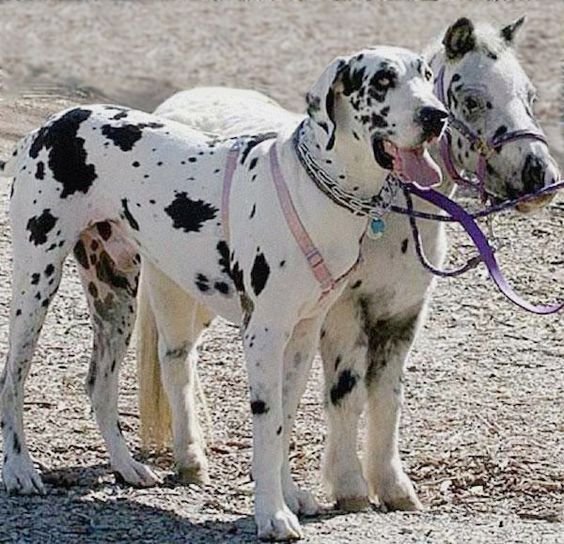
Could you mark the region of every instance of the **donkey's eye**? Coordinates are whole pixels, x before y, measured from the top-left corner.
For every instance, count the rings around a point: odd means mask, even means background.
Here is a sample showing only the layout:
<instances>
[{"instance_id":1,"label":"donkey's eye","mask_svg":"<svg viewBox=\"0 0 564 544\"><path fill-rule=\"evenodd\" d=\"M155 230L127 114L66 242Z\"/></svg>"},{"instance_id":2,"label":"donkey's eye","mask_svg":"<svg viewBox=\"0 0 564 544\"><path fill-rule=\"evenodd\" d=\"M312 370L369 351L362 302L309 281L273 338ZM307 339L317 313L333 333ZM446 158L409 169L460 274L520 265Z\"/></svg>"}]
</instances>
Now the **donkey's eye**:
<instances>
[{"instance_id":1,"label":"donkey's eye","mask_svg":"<svg viewBox=\"0 0 564 544\"><path fill-rule=\"evenodd\" d=\"M530 105L533 105L537 100L537 95L535 91L529 91L528 94L527 99Z\"/></svg>"},{"instance_id":2,"label":"donkey's eye","mask_svg":"<svg viewBox=\"0 0 564 544\"><path fill-rule=\"evenodd\" d=\"M478 109L480 105L479 101L475 98L471 97L467 97L464 102L465 106L469 112L470 112L474 111Z\"/></svg>"}]
</instances>

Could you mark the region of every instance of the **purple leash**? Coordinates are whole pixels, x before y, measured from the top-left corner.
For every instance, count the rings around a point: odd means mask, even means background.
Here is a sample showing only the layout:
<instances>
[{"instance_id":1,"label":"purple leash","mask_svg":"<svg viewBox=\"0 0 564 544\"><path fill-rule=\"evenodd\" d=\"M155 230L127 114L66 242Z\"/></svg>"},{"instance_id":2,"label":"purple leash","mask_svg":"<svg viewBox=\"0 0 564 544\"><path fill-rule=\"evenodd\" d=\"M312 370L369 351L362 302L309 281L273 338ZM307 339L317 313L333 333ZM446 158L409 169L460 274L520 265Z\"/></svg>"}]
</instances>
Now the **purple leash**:
<instances>
[{"instance_id":1,"label":"purple leash","mask_svg":"<svg viewBox=\"0 0 564 544\"><path fill-rule=\"evenodd\" d=\"M564 187L564 180L531 194L495 205L474 214L469 213L445 195L433 189L422 189L411 183L399 180L406 200L406 208L392 206L391 211L408 216L414 240L416 252L423 267L435 275L442 277L456 277L477 266L480 262L484 263L497 288L512 302L525 310L538 314L551 314L564 309L564 303L551 305L534 305L526 301L515 292L502 274L494 254L494 250L475 219L486 217L493 213L512 207L521 202ZM485 188L486 166L489 157L507 143L522 139L534 139L547 144L546 139L542 133L526 130L518 130L505 133L490 139L483 139L464 123L450 114L448 121L448 129L439 142L441 158L450 177L456 184L467 186L478 192L483 203L491 196ZM442 270L434 266L424 254L421 238L416 222L417 218L421 219L459 223L471 238L479 253L471 258L463 265L456 269ZM452 156L450 132L453 128L465 137L479 154L477 167L474 178L470 178L456 170ZM449 215L444 215L421 212L414 209L412 194L434 205ZM441 67L436 84L436 93L441 102L446 105L444 86L444 67Z\"/></svg>"},{"instance_id":2,"label":"purple leash","mask_svg":"<svg viewBox=\"0 0 564 544\"><path fill-rule=\"evenodd\" d=\"M413 208L412 194L434 205L443 210L455 221L463 227L472 240L480 255L469 260L467 264L457 270L451 271L442 271L431 265L422 252L421 239L415 224L415 216L409 215L418 255L424 267L437 276L456 276L476 266L479 262L483 262L496 286L508 299L518 306L530 312L543 315L555 313L564 308L564 303L549 305L535 305L528 302L515 292L502 274L489 241L480 228L472 215L468 213L459 205L441 193L432 189L423 190L412 184L401 183L406 198L408 211ZM557 186L562 186L564 182L559 182Z\"/></svg>"}]
</instances>

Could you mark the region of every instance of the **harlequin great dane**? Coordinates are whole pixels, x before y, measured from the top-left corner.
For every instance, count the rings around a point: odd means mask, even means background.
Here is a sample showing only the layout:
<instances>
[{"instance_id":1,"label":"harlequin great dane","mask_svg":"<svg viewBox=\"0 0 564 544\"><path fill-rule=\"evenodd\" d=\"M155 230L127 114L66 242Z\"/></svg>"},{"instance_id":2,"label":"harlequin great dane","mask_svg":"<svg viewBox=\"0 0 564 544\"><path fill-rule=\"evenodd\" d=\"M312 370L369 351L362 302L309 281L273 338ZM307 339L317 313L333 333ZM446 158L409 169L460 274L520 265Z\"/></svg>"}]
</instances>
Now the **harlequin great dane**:
<instances>
[{"instance_id":1,"label":"harlequin great dane","mask_svg":"<svg viewBox=\"0 0 564 544\"><path fill-rule=\"evenodd\" d=\"M398 426L402 396L402 372L411 346L422 323L433 280L417 261L408 220L400 215L387 218L387 229L380 241L365 239L362 245L363 262L350 278L348 285L326 317L320 337L326 382L325 399L329 427L324 472L331 491L341 509L354 510L364 508L374 495L389 509L418 509L420 505L412 484L402 468L398 447ZM166 308L177 343L192 347L186 366L180 361L161 360L164 385L172 407L173 441L179 473L191 482L207 479L207 466L193 405L193 371L197 355L194 345L202 329L211 319L209 313L159 274L150 263L144 262L140 289L137 360L139 367L141 423L145 442L160 445L167 439L170 414L154 368L158 366L157 339L162 331L156 331L151 301L157 313ZM476 28L466 19L460 19L426 52L436 76L443 70L449 110L485 137L520 129L539 130L533 114L534 88L514 56L513 38L523 22L523 18L498 30L486 25ZM254 131L278 130L297 118L260 93L230 89L198 89L177 94L157 108L160 115L227 136ZM516 197L559 179L557 168L544 143L523 140L507 145L487 161L487 188L501 197ZM441 224L422 222L420 227L424 245L436 263L442 263L447 243ZM453 154L458 169L475 170L477 153L461 138L455 136ZM367 412L367 437L364 473L356 453L358 417L364 408ZM186 398L174 391L188 391Z\"/></svg>"},{"instance_id":2,"label":"harlequin great dane","mask_svg":"<svg viewBox=\"0 0 564 544\"><path fill-rule=\"evenodd\" d=\"M2 377L1 414L5 454L3 478L8 491L23 493L43 492L43 485L30 457L22 427L24 383L47 309L57 289L66 256L74 250L92 317L94 345L87 385L95 415L110 454L111 466L128 482L150 486L157 478L147 467L133 460L120 430L117 415L117 374L133 325L139 254L211 311L242 324L253 417L253 474L256 482L255 515L259 538L298 539L301 530L294 510L313 514L317 507L310 495L294 486L288 466L288 444L292 424L327 310L343 291L359 256L369 218L338 205L311 180L295 154L296 141L313 166L329 175L334 189L354 196L362 202L374 202L375 194L384 199L393 152L409 167L416 166L431 177L438 176L423 143L440 135L447 113L432 92L431 71L421 56L401 48L377 47L333 60L309 93L308 115L299 126L286 126L275 135L262 134L225 141L160 117L111 105L81 106L62 112L20 142L13 157L3 169L13 178L10 215L13 243L13 275L8 358ZM171 365L185 358L187 345L166 334L167 314L163 312L161 355Z\"/></svg>"}]
</instances>

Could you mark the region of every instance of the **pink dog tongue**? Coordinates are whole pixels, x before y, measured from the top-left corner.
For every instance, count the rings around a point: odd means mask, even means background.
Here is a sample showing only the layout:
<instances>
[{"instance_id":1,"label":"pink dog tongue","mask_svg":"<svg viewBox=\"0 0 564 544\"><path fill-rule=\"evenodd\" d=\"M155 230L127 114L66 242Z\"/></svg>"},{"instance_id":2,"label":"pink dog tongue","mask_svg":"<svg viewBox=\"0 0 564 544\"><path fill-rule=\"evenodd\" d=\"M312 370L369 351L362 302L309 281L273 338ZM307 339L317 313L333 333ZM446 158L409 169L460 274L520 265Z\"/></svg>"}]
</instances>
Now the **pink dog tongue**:
<instances>
[{"instance_id":1,"label":"pink dog tongue","mask_svg":"<svg viewBox=\"0 0 564 544\"><path fill-rule=\"evenodd\" d=\"M442 175L439 167L433 160L427 150L421 147L411 149L394 147L392 154L394 158L394 171L403 177L405 181L412 182L422 188L427 188L439 185L442 181Z\"/></svg>"}]
</instances>

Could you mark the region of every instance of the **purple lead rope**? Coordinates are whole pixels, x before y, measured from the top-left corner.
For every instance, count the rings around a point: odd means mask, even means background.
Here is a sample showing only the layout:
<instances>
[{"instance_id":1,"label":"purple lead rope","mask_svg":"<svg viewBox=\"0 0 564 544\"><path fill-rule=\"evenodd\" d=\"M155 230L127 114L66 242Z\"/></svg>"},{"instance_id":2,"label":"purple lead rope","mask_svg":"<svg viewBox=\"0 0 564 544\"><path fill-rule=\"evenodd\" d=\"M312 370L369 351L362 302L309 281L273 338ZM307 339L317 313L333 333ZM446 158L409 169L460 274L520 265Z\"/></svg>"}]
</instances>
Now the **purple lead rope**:
<instances>
[{"instance_id":1,"label":"purple lead rope","mask_svg":"<svg viewBox=\"0 0 564 544\"><path fill-rule=\"evenodd\" d=\"M406 209L393 205L391 211L408 216L414 240L416 252L423 267L435 275L442 277L456 277L475 267L481 262L485 264L490 276L499 290L512 302L522 308L536 314L551 314L564 309L564 303L551 305L534 305L527 302L512 289L501 272L490 243L476 222L476 219L486 217L493 213L512 207L521 202L564 187L564 180L536 192L511 201L506 201L473 214L468 213L459 205L443 194L432 189L421 189L408 181L399 180L406 200ZM485 186L486 166L488 157L499 150L505 144L522 139L532 139L547 143L543 134L537 131L519 130L505 133L487 140L482 138L463 122L450 113L447 130L439 142L440 154L444 165L451 179L457 184L469 187L478 192L484 204L490 196ZM425 257L416 219L421 219L459 223L465 230L476 246L478 253L457 269L443 270L436 267ZM475 176L471 178L457 170L452 157L450 132L453 128L466 138L478 153L478 161ZM418 211L413 208L412 194L434 205L449 215L444 215ZM442 66L435 84L435 91L442 103L447 107L444 85L445 68Z\"/></svg>"},{"instance_id":2,"label":"purple lead rope","mask_svg":"<svg viewBox=\"0 0 564 544\"><path fill-rule=\"evenodd\" d=\"M421 189L413 184L401 183L405 195L408 209L413 209L412 194L436 206L446 212L451 218L462 226L470 237L478 250L479 254L458 270L448 271L439 270L429 263L422 251L421 240L415 224L415 217L408 213L413 231L417 253L424 267L433 273L440 276L456 276L476 266L479 262L483 262L496 286L508 299L518 306L532 313L544 315L555 313L564 308L564 303L549 305L535 305L528 302L515 292L502 274L494 254L494 251L472 215L468 213L459 205L441 193L432 189Z\"/></svg>"}]
</instances>

